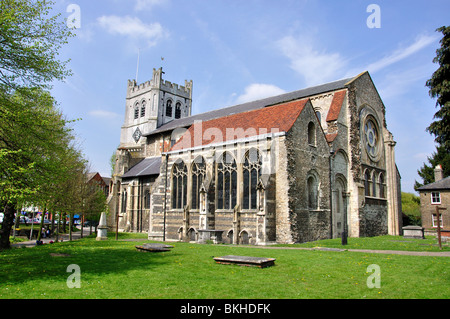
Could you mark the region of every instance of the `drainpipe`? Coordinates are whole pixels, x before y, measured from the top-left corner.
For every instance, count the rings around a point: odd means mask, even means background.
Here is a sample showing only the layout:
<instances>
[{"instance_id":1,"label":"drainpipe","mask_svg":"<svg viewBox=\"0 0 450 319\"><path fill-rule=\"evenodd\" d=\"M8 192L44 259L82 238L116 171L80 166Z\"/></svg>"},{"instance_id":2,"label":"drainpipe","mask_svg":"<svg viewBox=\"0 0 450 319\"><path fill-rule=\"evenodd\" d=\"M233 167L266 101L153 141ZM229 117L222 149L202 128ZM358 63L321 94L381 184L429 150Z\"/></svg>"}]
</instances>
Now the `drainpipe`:
<instances>
[{"instance_id":1,"label":"drainpipe","mask_svg":"<svg viewBox=\"0 0 450 319\"><path fill-rule=\"evenodd\" d=\"M335 153L331 148L330 152L329 161L329 175L330 189L330 193L329 197L330 201L330 239L334 238L333 237L333 185L332 181L333 176L332 171L333 166L332 164L332 160L335 154Z\"/></svg>"}]
</instances>

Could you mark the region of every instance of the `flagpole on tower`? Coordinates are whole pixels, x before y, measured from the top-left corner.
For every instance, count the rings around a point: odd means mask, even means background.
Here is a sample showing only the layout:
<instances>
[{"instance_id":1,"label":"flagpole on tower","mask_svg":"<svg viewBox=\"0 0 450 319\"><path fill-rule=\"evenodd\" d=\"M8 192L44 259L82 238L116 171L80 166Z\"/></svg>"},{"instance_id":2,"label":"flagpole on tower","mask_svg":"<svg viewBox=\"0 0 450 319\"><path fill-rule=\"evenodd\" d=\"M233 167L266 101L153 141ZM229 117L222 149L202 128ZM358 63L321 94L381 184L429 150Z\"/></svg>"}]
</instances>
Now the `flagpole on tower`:
<instances>
[{"instance_id":1,"label":"flagpole on tower","mask_svg":"<svg viewBox=\"0 0 450 319\"><path fill-rule=\"evenodd\" d=\"M140 52L140 48L138 48L138 53L137 62L136 77L136 83L138 83L138 76L139 64Z\"/></svg>"}]
</instances>

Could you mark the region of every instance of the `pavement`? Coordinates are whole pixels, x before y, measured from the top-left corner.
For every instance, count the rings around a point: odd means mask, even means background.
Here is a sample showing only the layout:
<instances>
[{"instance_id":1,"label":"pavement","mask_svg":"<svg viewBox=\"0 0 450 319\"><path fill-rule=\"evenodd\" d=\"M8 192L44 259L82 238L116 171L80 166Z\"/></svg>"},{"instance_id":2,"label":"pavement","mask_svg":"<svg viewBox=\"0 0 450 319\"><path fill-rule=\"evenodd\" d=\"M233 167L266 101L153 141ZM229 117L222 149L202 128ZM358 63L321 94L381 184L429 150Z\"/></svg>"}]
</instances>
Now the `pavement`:
<instances>
[{"instance_id":1,"label":"pavement","mask_svg":"<svg viewBox=\"0 0 450 319\"><path fill-rule=\"evenodd\" d=\"M36 240L28 240L30 241L25 241L11 244L11 247L18 247L16 248L26 247L28 248L37 246L36 245ZM53 235L55 236L45 238L41 238L41 241L45 244L47 244L51 242L51 241L55 242L56 240L56 235ZM69 241L69 235L68 233L66 234L59 234L59 241ZM90 235L90 227L83 227L83 237L86 237ZM72 235L72 240L76 240L81 238L81 232L73 232ZM94 226L92 229L92 233L96 233L95 232Z\"/></svg>"}]
</instances>

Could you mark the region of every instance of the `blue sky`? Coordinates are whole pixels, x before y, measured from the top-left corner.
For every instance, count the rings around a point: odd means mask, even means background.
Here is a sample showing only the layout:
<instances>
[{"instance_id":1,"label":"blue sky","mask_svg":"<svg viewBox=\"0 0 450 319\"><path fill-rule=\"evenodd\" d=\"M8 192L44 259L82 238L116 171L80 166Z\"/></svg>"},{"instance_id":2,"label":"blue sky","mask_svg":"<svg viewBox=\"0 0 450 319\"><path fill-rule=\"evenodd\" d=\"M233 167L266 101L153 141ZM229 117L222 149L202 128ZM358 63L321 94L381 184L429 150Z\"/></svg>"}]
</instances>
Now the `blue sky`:
<instances>
[{"instance_id":1,"label":"blue sky","mask_svg":"<svg viewBox=\"0 0 450 319\"><path fill-rule=\"evenodd\" d=\"M69 66L74 74L63 83L55 83L52 92L69 119L82 118L73 127L92 169L104 176L110 176L109 159L119 144L120 128L123 123L127 80L136 78L138 49L140 53L138 83L151 79L153 68L163 67L164 79L183 85L185 80L193 79L193 114L348 77L368 69L386 107L387 124L396 141L396 161L402 176L402 191L413 192L414 180L419 179L417 171L435 149L433 138L424 130L431 122L436 111L435 101L430 98L425 83L438 66L432 63L441 35L434 30L449 23L450 2L446 0L420 1L285 1L151 0L88 0L70 1L56 0L54 9L65 18L78 13L80 27L59 54L61 59L71 59ZM372 21L374 11L366 9L371 3L379 7L379 28L369 28L366 20ZM78 5L79 11L73 9L72 3Z\"/></svg>"}]
</instances>

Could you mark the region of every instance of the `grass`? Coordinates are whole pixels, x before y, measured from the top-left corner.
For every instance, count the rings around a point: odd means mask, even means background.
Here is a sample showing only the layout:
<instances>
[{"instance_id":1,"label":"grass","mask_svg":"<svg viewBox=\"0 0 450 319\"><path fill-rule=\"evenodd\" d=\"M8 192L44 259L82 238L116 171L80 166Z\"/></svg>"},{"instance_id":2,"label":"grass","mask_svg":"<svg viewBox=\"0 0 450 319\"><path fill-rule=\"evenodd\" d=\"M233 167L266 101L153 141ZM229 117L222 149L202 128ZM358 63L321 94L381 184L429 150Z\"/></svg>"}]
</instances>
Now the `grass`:
<instances>
[{"instance_id":1,"label":"grass","mask_svg":"<svg viewBox=\"0 0 450 319\"><path fill-rule=\"evenodd\" d=\"M441 251L438 247L436 237L427 235L425 239L414 239L404 238L401 236L393 236L387 235L385 236L354 238L348 238L348 244L344 246L341 245L341 239L330 239L291 245L275 245L281 247L285 246L294 247L303 247L307 248L318 247L324 247L346 249L358 249L381 250L421 251L424 252L437 252ZM450 251L450 247L448 243L442 242L442 251L446 251Z\"/></svg>"},{"instance_id":2,"label":"grass","mask_svg":"<svg viewBox=\"0 0 450 319\"><path fill-rule=\"evenodd\" d=\"M156 253L138 252L134 246L147 242L145 235L131 234L121 234L118 241L114 241L114 234L109 234L109 241L96 241L94 237L85 238L80 240L0 252L0 299L24 299L37 298L70 299L77 298L126 299L130 298L169 299L175 298L182 299L268 299L300 299L347 298L366 299L391 298L449 299L450 295L449 257L425 257L384 254L358 253L349 251L339 252L284 249L270 249L243 247L230 245L203 245L188 243L173 243L174 248L170 252ZM216 264L212 258L229 254L276 258L275 266L263 269L258 268ZM67 272L67 267L73 263L80 267L81 288L68 288L67 279L73 273ZM380 266L381 288L368 288L367 281L372 272L367 272L368 266L374 264ZM361 242L361 247L370 245L369 240L349 238L349 246ZM398 240L390 235L390 238L372 238L375 247L382 245L380 241ZM328 245L335 245L334 241L322 242ZM391 245L401 245L393 241Z\"/></svg>"}]
</instances>

